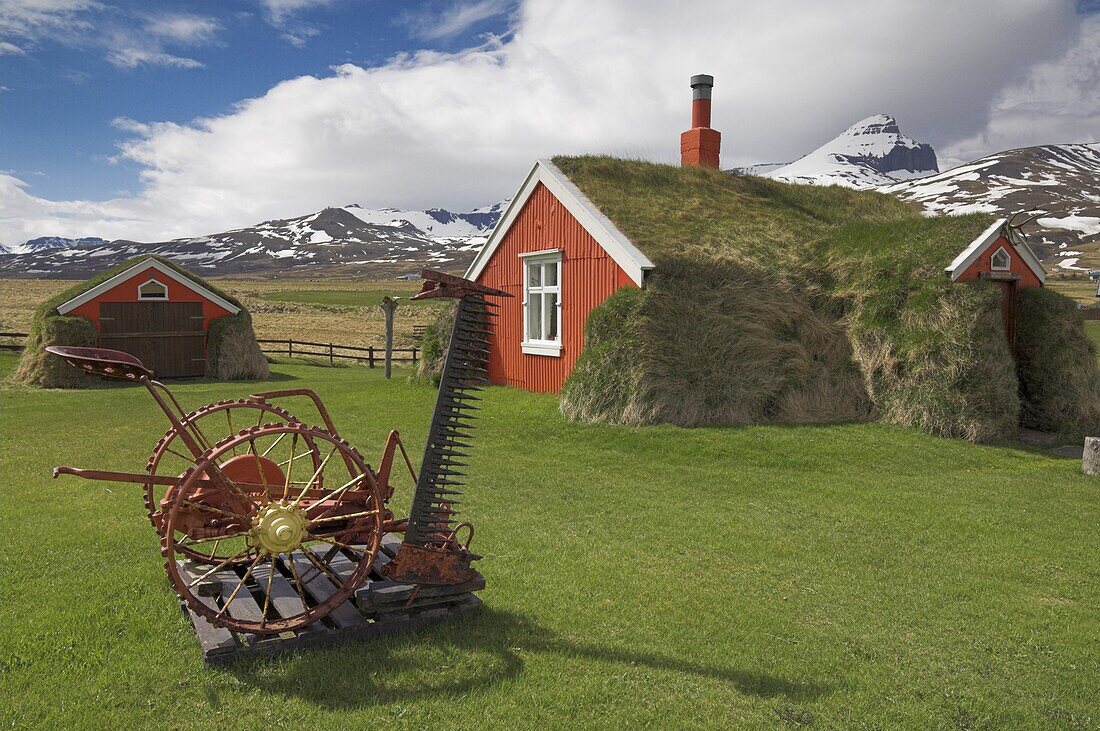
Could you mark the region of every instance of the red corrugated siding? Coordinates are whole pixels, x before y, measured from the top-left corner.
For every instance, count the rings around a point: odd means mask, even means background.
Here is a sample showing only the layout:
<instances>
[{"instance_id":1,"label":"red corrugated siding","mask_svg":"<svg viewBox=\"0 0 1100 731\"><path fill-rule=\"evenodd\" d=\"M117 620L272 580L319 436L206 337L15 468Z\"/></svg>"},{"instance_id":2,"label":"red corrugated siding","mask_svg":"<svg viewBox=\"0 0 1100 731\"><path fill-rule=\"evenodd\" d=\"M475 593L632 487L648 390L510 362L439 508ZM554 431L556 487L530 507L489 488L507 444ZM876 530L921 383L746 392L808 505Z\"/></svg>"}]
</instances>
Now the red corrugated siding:
<instances>
[{"instance_id":1,"label":"red corrugated siding","mask_svg":"<svg viewBox=\"0 0 1100 731\"><path fill-rule=\"evenodd\" d=\"M1010 271L1021 276L1018 287L1042 286L1042 283L1035 274L1027 265L1019 254L1005 237L1001 236L987 246L975 261L960 276L958 280L962 281L978 279L981 272L991 272L991 257L999 248L1004 247L1011 257Z\"/></svg>"},{"instance_id":2,"label":"red corrugated siding","mask_svg":"<svg viewBox=\"0 0 1100 731\"><path fill-rule=\"evenodd\" d=\"M217 318L229 315L228 311L194 291L157 271L150 265L93 299L71 310L67 315L85 317L99 330L99 304L103 302L137 302L139 286L152 278L168 286L168 301L177 302L202 302L204 321L203 326L204 330L208 329L211 321Z\"/></svg>"},{"instance_id":3,"label":"red corrugated siding","mask_svg":"<svg viewBox=\"0 0 1100 731\"><path fill-rule=\"evenodd\" d=\"M622 286L637 286L582 226L543 185L539 184L477 280L481 283L504 290L515 296L502 302L496 323L491 334L490 377L493 383L511 385L534 391L559 392L584 346L584 325L589 312ZM521 348L523 331L522 308L522 262L518 254L558 248L562 249L562 355L558 357L523 354Z\"/></svg>"}]
</instances>

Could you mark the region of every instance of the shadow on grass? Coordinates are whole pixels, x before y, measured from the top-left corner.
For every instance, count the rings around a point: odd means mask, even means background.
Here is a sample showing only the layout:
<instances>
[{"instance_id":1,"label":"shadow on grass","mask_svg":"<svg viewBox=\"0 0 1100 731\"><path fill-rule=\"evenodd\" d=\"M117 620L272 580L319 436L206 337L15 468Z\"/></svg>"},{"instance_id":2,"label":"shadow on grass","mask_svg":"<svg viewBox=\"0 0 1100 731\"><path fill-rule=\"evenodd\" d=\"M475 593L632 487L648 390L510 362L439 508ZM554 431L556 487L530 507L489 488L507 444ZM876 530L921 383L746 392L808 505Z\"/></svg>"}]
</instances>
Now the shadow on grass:
<instances>
[{"instance_id":1,"label":"shadow on grass","mask_svg":"<svg viewBox=\"0 0 1100 731\"><path fill-rule=\"evenodd\" d=\"M811 700L831 692L824 684L796 682L758 672L743 671L649 652L566 639L548 631L522 615L483 607L474 617L389 638L348 644L334 649L306 651L277 661L258 659L242 660L226 669L240 681L266 692L297 696L328 709L341 710L479 691L522 675L525 655L544 654L629 665L695 676L700 680L729 684L735 691L764 698L784 697L793 701ZM362 673L325 670L325 665L337 665L364 668Z\"/></svg>"}]
</instances>

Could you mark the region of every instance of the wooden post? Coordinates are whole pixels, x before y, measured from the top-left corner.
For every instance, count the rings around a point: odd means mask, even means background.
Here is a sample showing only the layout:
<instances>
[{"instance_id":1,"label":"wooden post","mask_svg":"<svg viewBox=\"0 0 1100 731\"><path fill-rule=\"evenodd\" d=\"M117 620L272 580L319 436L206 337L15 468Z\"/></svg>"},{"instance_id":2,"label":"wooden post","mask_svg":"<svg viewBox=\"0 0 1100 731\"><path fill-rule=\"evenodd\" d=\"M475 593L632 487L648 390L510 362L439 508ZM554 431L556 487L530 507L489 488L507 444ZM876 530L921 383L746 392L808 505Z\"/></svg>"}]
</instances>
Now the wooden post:
<instances>
[{"instance_id":1,"label":"wooden post","mask_svg":"<svg viewBox=\"0 0 1100 731\"><path fill-rule=\"evenodd\" d=\"M415 366L417 363L417 348L413 346L412 351L412 364Z\"/></svg>"},{"instance_id":2,"label":"wooden post","mask_svg":"<svg viewBox=\"0 0 1100 731\"><path fill-rule=\"evenodd\" d=\"M390 379L391 373L393 350L393 316L398 304L397 299L389 296L384 296L380 304L385 316L385 378Z\"/></svg>"},{"instance_id":3,"label":"wooden post","mask_svg":"<svg viewBox=\"0 0 1100 731\"><path fill-rule=\"evenodd\" d=\"M1086 437L1084 441L1084 447L1082 459L1082 467L1085 474L1095 476L1100 476L1100 437Z\"/></svg>"},{"instance_id":4,"label":"wooden post","mask_svg":"<svg viewBox=\"0 0 1100 731\"><path fill-rule=\"evenodd\" d=\"M375 363L374 350L373 346L368 346L368 364L370 368L375 368Z\"/></svg>"},{"instance_id":5,"label":"wooden post","mask_svg":"<svg viewBox=\"0 0 1100 731\"><path fill-rule=\"evenodd\" d=\"M333 345L331 342L329 345L329 349L330 367L334 366L334 362Z\"/></svg>"},{"instance_id":6,"label":"wooden post","mask_svg":"<svg viewBox=\"0 0 1100 731\"><path fill-rule=\"evenodd\" d=\"M288 340L288 358L293 357L293 352L292 345L293 347L293 342L292 340Z\"/></svg>"}]
</instances>

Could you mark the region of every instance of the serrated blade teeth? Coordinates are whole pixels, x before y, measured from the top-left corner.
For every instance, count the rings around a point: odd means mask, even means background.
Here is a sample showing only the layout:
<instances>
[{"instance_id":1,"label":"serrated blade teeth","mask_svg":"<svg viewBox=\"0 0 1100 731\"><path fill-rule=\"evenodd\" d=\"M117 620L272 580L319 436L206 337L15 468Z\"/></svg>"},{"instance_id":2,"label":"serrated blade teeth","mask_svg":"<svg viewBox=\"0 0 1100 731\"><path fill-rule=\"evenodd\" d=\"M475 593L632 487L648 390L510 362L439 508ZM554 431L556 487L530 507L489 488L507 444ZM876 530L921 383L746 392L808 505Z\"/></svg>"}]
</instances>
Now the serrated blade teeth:
<instances>
[{"instance_id":1,"label":"serrated blade teeth","mask_svg":"<svg viewBox=\"0 0 1100 731\"><path fill-rule=\"evenodd\" d=\"M455 496L460 496L466 472L467 463L461 460L469 457L470 442L481 399L477 394L489 383L488 366L490 359L490 331L499 305L480 296L470 296L459 301L443 371L433 419L418 480L406 536L408 542L441 542L446 539L437 534L447 532L449 526L455 523L451 518L457 514Z\"/></svg>"}]
</instances>

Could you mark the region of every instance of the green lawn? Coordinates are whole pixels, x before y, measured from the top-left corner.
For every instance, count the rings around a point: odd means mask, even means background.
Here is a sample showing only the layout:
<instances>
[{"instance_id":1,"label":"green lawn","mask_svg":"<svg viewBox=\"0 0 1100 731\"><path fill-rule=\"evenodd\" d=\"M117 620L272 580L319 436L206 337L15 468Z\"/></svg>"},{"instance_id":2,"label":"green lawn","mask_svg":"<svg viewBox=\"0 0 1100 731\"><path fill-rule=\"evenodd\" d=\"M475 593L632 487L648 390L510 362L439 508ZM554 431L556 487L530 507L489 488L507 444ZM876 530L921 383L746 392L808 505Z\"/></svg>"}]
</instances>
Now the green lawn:
<instances>
[{"instance_id":1,"label":"green lawn","mask_svg":"<svg viewBox=\"0 0 1100 731\"><path fill-rule=\"evenodd\" d=\"M384 296L399 297L401 306L412 304L417 305L423 304L425 300L411 301L410 296L415 293L407 290L392 291L378 290L293 290L289 291L278 291L262 294L263 298L272 301L357 307L374 307L380 305Z\"/></svg>"},{"instance_id":2,"label":"green lawn","mask_svg":"<svg viewBox=\"0 0 1100 731\"><path fill-rule=\"evenodd\" d=\"M50 467L61 464L138 471L165 426L142 390L122 388L78 393L7 390L0 394L3 475L0 509L2 724L60 728L446 728L683 727L738 728L1095 728L1100 722L1100 481L1082 476L1078 462L1017 449L982 447L875 424L724 429L625 428L577 425L562 421L553 397L497 388L488 391L463 514L479 526L475 543L487 581L484 610L469 620L407 636L222 669L204 669L191 631L165 581L157 544L136 487L50 479ZM278 365L274 387L312 386L323 395L344 435L373 459L388 429L398 427L415 451L425 435L435 393L425 386L382 380L379 371ZM187 405L249 393L249 384L190 383L176 389ZM394 504L407 510L407 491Z\"/></svg>"},{"instance_id":3,"label":"green lawn","mask_svg":"<svg viewBox=\"0 0 1100 731\"><path fill-rule=\"evenodd\" d=\"M1084 323L1086 332L1092 341L1096 344L1097 348L1098 360L1100 360L1100 321L1087 321Z\"/></svg>"}]
</instances>

